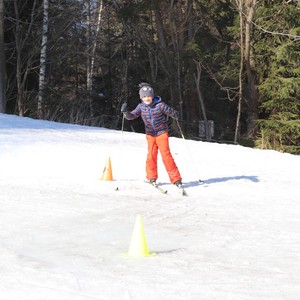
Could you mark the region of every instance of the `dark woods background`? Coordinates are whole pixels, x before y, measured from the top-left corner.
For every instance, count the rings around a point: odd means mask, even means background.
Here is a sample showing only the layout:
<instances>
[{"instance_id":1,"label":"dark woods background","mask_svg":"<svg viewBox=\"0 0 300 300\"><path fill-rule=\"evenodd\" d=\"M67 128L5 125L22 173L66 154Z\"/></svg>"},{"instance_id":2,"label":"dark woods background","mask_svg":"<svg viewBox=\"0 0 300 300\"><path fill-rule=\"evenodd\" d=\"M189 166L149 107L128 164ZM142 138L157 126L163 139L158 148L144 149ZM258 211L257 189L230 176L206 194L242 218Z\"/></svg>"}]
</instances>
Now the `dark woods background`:
<instances>
[{"instance_id":1,"label":"dark woods background","mask_svg":"<svg viewBox=\"0 0 300 300\"><path fill-rule=\"evenodd\" d=\"M119 105L126 100L132 109L139 103L138 86L140 82L149 82L164 101L180 112L180 124L186 137L198 140L229 142L300 154L300 4L298 0L277 1L247 0L140 0L130 1L108 0L0 0L0 52L1 58L0 81L0 112L56 121L120 129L122 118ZM144 129L140 119L133 122L125 122L126 129L142 133ZM172 123L172 135L179 136L177 125Z\"/></svg>"}]
</instances>

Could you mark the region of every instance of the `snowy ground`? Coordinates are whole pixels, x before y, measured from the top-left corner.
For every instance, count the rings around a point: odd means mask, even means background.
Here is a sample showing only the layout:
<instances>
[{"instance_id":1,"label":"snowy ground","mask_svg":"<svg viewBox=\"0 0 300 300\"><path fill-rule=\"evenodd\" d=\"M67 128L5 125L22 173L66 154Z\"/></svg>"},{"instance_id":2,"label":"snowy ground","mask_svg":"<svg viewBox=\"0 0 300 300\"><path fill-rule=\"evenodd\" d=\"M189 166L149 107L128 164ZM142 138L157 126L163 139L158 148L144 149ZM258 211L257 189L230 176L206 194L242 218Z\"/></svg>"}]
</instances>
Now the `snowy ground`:
<instances>
[{"instance_id":1,"label":"snowy ground","mask_svg":"<svg viewBox=\"0 0 300 300\"><path fill-rule=\"evenodd\" d=\"M169 184L165 170L159 160L159 180L168 191L166 196L144 183L146 144L145 135L104 129L47 122L0 114L0 297L6 300L83 300L87 299L128 300L197 300L300 299L300 157L271 151L256 150L239 146L224 145L171 138L170 143L175 160L182 174L189 197L181 197L175 187ZM126 257L137 213L142 216L149 249L155 256L143 258ZM100 181L107 158L111 157L114 181ZM202 185L196 184L199 177L206 182Z\"/></svg>"}]
</instances>

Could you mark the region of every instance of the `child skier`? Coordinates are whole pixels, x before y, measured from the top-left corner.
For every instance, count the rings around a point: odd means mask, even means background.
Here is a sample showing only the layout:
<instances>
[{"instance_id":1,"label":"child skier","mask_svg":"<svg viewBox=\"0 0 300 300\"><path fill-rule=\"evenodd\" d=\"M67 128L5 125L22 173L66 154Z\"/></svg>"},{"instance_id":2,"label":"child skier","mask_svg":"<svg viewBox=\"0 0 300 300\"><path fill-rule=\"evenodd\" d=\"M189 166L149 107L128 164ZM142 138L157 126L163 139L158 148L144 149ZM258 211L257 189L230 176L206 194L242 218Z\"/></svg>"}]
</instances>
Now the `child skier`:
<instances>
[{"instance_id":1,"label":"child skier","mask_svg":"<svg viewBox=\"0 0 300 300\"><path fill-rule=\"evenodd\" d=\"M140 86L139 95L142 102L138 104L136 108L130 112L129 111L126 102L122 104L121 111L127 120L132 120L141 117L145 125L145 130L148 147L148 151L146 163L146 177L150 183L155 184L158 177L157 166L157 160L158 150L159 150L165 167L172 184L174 184L180 188L182 185L182 178L173 158L169 148L168 123L168 116L178 120L179 115L178 112L163 102L159 96L155 96L153 88L149 84L143 83Z\"/></svg>"}]
</instances>

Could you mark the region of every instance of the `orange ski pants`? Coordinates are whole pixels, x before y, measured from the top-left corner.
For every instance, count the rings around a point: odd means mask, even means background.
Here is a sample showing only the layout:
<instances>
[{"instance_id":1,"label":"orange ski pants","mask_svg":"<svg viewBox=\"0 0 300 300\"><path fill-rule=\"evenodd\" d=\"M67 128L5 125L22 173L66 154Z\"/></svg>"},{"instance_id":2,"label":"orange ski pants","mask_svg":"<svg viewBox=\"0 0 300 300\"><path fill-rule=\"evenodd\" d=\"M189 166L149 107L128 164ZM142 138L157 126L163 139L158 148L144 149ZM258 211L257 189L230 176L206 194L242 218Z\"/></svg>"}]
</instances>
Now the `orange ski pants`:
<instances>
[{"instance_id":1,"label":"orange ski pants","mask_svg":"<svg viewBox=\"0 0 300 300\"><path fill-rule=\"evenodd\" d=\"M146 173L147 179L158 179L157 164L157 160L158 150L159 150L165 167L171 182L174 183L178 180L182 180L181 176L177 167L170 151L169 145L169 141L168 132L166 132L158 136L154 136L146 135L146 137L148 144L148 151L146 165Z\"/></svg>"}]
</instances>

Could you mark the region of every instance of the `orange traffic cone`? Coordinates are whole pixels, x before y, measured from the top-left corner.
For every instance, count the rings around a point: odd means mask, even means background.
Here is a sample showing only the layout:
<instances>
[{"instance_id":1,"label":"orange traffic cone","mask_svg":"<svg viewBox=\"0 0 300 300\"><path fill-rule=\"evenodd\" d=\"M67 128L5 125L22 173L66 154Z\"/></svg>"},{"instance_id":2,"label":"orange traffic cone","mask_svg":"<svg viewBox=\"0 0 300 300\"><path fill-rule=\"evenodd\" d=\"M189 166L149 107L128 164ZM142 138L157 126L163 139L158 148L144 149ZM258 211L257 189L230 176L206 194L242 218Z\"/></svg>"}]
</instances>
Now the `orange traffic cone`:
<instances>
[{"instance_id":1,"label":"orange traffic cone","mask_svg":"<svg viewBox=\"0 0 300 300\"><path fill-rule=\"evenodd\" d=\"M104 168L101 180L110 181L114 180L113 179L111 163L110 157L109 157Z\"/></svg>"}]
</instances>

